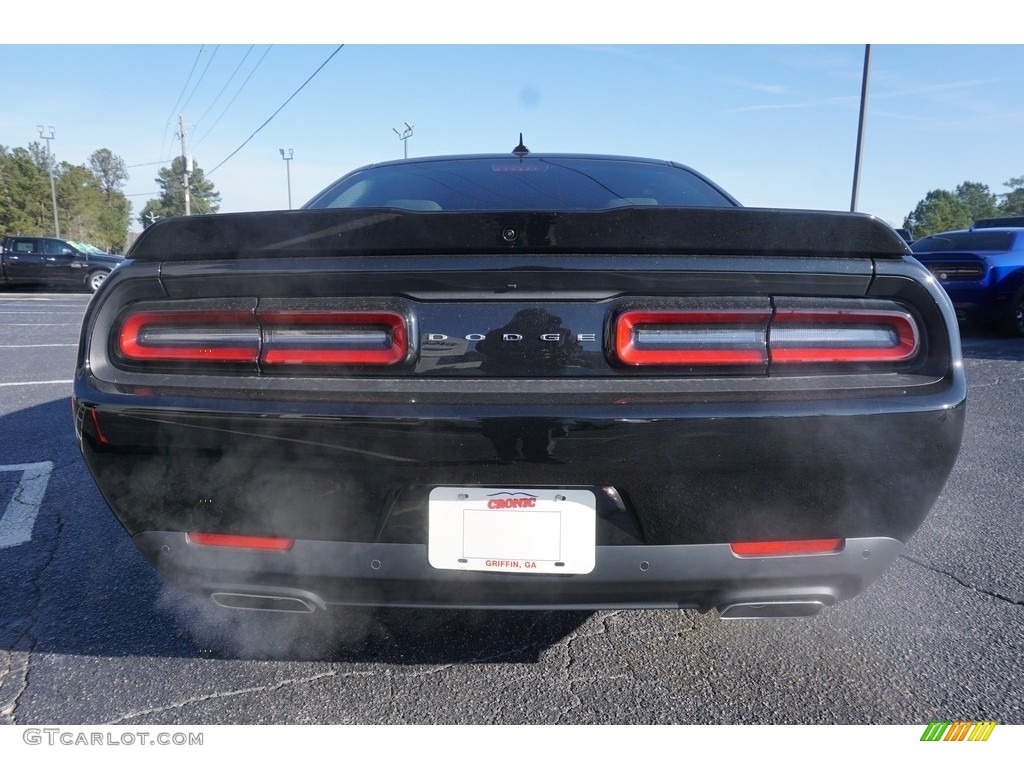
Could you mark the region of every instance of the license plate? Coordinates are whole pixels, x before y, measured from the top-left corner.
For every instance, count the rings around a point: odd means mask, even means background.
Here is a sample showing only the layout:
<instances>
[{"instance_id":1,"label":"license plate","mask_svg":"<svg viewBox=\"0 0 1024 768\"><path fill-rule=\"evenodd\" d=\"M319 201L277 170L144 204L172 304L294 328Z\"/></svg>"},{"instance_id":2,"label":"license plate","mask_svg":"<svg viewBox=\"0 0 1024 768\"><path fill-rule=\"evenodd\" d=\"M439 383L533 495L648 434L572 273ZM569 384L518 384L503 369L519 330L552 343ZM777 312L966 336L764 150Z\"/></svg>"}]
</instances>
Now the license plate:
<instances>
[{"instance_id":1,"label":"license plate","mask_svg":"<svg viewBox=\"0 0 1024 768\"><path fill-rule=\"evenodd\" d=\"M429 502L428 557L430 565L435 568L527 574L582 574L592 572L595 562L596 496L587 490L518 489L466 487L462 488L435 488L430 492Z\"/></svg>"}]
</instances>

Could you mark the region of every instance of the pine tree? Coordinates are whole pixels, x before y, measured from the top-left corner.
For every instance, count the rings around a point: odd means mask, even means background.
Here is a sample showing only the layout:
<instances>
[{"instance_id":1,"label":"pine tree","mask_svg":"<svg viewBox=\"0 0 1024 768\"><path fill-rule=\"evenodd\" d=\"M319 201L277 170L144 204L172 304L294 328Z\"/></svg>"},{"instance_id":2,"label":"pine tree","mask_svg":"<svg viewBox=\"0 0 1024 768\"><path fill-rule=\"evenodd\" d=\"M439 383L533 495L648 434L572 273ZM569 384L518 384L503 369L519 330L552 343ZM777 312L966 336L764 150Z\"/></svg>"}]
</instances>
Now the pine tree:
<instances>
[{"instance_id":1,"label":"pine tree","mask_svg":"<svg viewBox=\"0 0 1024 768\"><path fill-rule=\"evenodd\" d=\"M160 197L149 200L139 216L140 223L145 227L151 223L151 215L160 218L185 215L184 163L182 157L175 157L170 167L161 168L155 181L161 187ZM194 163L189 179L190 205L192 214L216 213L221 205L220 193L216 191L214 184L206 179L202 169Z\"/></svg>"}]
</instances>

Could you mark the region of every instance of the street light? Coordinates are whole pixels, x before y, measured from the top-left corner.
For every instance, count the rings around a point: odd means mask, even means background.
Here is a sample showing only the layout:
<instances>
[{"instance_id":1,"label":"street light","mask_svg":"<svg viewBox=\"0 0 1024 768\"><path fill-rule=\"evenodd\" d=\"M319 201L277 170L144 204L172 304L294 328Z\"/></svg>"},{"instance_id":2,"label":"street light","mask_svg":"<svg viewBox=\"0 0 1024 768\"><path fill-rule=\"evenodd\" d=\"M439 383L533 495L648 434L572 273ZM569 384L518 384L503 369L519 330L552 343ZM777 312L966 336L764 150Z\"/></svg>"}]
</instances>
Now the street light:
<instances>
[{"instance_id":1,"label":"street light","mask_svg":"<svg viewBox=\"0 0 1024 768\"><path fill-rule=\"evenodd\" d=\"M395 132L399 139L403 141L404 154L404 158L408 159L407 144L407 140L413 133L414 126L410 125L408 122L404 122L405 130L401 132L393 128L394 133Z\"/></svg>"},{"instance_id":2,"label":"street light","mask_svg":"<svg viewBox=\"0 0 1024 768\"><path fill-rule=\"evenodd\" d=\"M279 150L282 158L286 163L287 180L288 190L288 207L290 211L292 208L291 187L290 182L290 163L294 156L294 151L291 147L287 151L287 156L283 148Z\"/></svg>"},{"instance_id":3,"label":"street light","mask_svg":"<svg viewBox=\"0 0 1024 768\"><path fill-rule=\"evenodd\" d=\"M50 141L55 139L55 130L53 126L48 126L49 135L44 135L44 128L41 124L36 126L40 137L46 141L47 151L47 160L50 182L55 235L59 239L60 233L58 219L55 186L55 182L53 172L53 164L50 149Z\"/></svg>"}]
</instances>

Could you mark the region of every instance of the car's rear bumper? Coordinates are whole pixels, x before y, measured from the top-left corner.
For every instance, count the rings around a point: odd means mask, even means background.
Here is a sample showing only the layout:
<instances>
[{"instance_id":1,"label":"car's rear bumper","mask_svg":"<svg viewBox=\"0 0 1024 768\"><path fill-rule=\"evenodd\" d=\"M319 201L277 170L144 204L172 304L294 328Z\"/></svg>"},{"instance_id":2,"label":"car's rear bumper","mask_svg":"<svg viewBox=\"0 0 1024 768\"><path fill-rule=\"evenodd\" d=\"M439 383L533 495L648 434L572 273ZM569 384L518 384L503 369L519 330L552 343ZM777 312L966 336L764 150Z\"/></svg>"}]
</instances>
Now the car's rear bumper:
<instances>
[{"instance_id":1,"label":"car's rear bumper","mask_svg":"<svg viewBox=\"0 0 1024 768\"><path fill-rule=\"evenodd\" d=\"M1009 298L1002 301L996 301L986 298L979 301L953 300L954 309L957 317L962 320L969 320L984 323L993 323L1003 319L1009 308Z\"/></svg>"},{"instance_id":2,"label":"car's rear bumper","mask_svg":"<svg viewBox=\"0 0 1024 768\"><path fill-rule=\"evenodd\" d=\"M226 607L273 610L314 611L333 605L515 609L717 608L724 618L807 616L862 591L894 561L904 545L890 538L847 539L839 552L794 556L742 557L735 555L728 544L596 547L596 565L591 573L569 575L513 574L437 569L428 564L426 545L297 540L288 552L267 552L196 545L181 532L145 531L133 537L136 545L162 574L185 589L207 595Z\"/></svg>"},{"instance_id":3,"label":"car's rear bumper","mask_svg":"<svg viewBox=\"0 0 1024 768\"><path fill-rule=\"evenodd\" d=\"M853 400L635 406L575 407L554 418L479 417L468 404L461 419L427 405L364 416L319 416L283 413L242 415L79 406L77 420L84 457L112 509L131 535L149 530L276 536L307 540L427 544L427 500L432 487L589 488L598 499L597 545L693 545L743 541L883 537L906 541L931 509L956 458L963 427L965 404L942 389L934 395Z\"/></svg>"}]
</instances>

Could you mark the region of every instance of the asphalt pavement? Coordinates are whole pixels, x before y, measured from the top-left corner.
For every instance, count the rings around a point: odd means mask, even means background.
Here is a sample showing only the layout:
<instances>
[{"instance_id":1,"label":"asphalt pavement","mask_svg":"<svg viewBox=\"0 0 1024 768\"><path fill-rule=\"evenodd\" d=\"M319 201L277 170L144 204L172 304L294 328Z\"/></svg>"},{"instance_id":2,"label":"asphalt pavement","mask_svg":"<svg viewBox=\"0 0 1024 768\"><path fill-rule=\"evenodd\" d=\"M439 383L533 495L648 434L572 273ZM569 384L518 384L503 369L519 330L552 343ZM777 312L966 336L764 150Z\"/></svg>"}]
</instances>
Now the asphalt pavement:
<instances>
[{"instance_id":1,"label":"asphalt pavement","mask_svg":"<svg viewBox=\"0 0 1024 768\"><path fill-rule=\"evenodd\" d=\"M227 611L162 584L113 518L83 465L73 438L69 400L78 330L87 294L0 293L0 598L0 724L403 724L926 724L934 720L984 720L1024 724L1024 534L1020 499L1024 484L1024 342L969 332L964 345L971 397L961 458L934 510L892 569L864 594L809 619L722 623L715 615L676 611L526 612L349 611L314 617Z\"/></svg>"}]
</instances>

